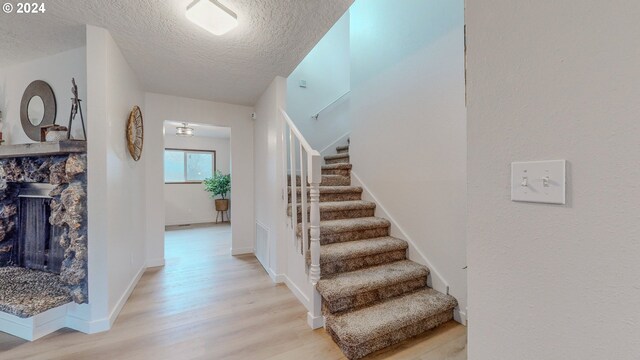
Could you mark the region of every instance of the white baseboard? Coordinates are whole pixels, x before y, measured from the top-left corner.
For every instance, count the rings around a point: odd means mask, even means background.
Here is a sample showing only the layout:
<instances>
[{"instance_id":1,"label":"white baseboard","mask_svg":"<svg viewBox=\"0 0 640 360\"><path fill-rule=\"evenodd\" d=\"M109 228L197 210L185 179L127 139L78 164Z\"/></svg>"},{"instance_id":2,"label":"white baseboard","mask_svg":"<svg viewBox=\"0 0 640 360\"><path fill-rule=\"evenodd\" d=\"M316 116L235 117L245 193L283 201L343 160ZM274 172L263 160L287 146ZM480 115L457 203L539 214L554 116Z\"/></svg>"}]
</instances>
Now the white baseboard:
<instances>
[{"instance_id":1,"label":"white baseboard","mask_svg":"<svg viewBox=\"0 0 640 360\"><path fill-rule=\"evenodd\" d=\"M109 328L111 328L131 294L135 288L147 268L146 264L144 264L139 270L128 286L126 290L123 294L118 301L116 305L111 312L109 316Z\"/></svg>"},{"instance_id":2,"label":"white baseboard","mask_svg":"<svg viewBox=\"0 0 640 360\"><path fill-rule=\"evenodd\" d=\"M67 304L26 319L21 318L8 314L0 312L0 330L21 338L32 341L66 327L88 334L103 332L110 329L147 267L143 265L136 275L132 280L114 308L111 312L108 318L88 321L71 314L71 310L74 304Z\"/></svg>"},{"instance_id":3,"label":"white baseboard","mask_svg":"<svg viewBox=\"0 0 640 360\"><path fill-rule=\"evenodd\" d=\"M326 317L322 316L313 317L309 311L307 314L307 322L310 328L315 330L324 327L325 323L325 318Z\"/></svg>"},{"instance_id":4,"label":"white baseboard","mask_svg":"<svg viewBox=\"0 0 640 360\"><path fill-rule=\"evenodd\" d=\"M282 275L284 278L284 282L286 285L292 292L296 297L305 307L308 311L310 308L310 302L309 298L305 295L303 291L296 286L286 275Z\"/></svg>"},{"instance_id":5,"label":"white baseboard","mask_svg":"<svg viewBox=\"0 0 640 360\"><path fill-rule=\"evenodd\" d=\"M92 321L88 321L75 316L70 314L68 314L65 320L65 326L71 329L87 334L94 334L107 331L110 329L109 319L105 318Z\"/></svg>"},{"instance_id":6,"label":"white baseboard","mask_svg":"<svg viewBox=\"0 0 640 360\"><path fill-rule=\"evenodd\" d=\"M4 332L29 341L34 341L58 330L65 327L65 320L67 313L67 309L68 303L29 318L22 318L6 313L0 312L0 331Z\"/></svg>"},{"instance_id":7,"label":"white baseboard","mask_svg":"<svg viewBox=\"0 0 640 360\"><path fill-rule=\"evenodd\" d=\"M459 323L465 326L467 326L467 316L466 312L460 311L460 309L456 308L454 310L454 320Z\"/></svg>"},{"instance_id":8,"label":"white baseboard","mask_svg":"<svg viewBox=\"0 0 640 360\"><path fill-rule=\"evenodd\" d=\"M270 267L269 269L268 267L267 272L271 279L275 284L278 284L285 283L286 280L286 276L283 274L276 274Z\"/></svg>"},{"instance_id":9,"label":"white baseboard","mask_svg":"<svg viewBox=\"0 0 640 360\"><path fill-rule=\"evenodd\" d=\"M165 259L163 258L155 258L157 259L147 260L147 268L161 267L165 266Z\"/></svg>"},{"instance_id":10,"label":"white baseboard","mask_svg":"<svg viewBox=\"0 0 640 360\"><path fill-rule=\"evenodd\" d=\"M111 311L108 317L90 321L78 317L71 314L67 314L66 319L66 327L88 334L93 334L103 332L110 330L125 304L138 283L140 279L148 267L143 265L129 284L126 290L120 298L115 306Z\"/></svg>"},{"instance_id":11,"label":"white baseboard","mask_svg":"<svg viewBox=\"0 0 640 360\"><path fill-rule=\"evenodd\" d=\"M248 254L254 254L254 248L252 247L246 247L242 248L231 248L231 254L232 256Z\"/></svg>"}]
</instances>

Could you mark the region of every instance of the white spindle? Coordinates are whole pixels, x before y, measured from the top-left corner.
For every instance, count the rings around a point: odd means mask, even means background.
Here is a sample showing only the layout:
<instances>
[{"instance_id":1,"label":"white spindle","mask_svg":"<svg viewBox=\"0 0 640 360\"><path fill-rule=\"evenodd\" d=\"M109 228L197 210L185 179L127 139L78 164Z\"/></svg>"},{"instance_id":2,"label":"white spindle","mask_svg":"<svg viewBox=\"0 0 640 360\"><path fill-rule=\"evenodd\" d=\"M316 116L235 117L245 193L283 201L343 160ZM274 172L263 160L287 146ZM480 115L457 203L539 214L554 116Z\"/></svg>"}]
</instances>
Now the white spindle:
<instances>
[{"instance_id":1,"label":"white spindle","mask_svg":"<svg viewBox=\"0 0 640 360\"><path fill-rule=\"evenodd\" d=\"M296 138L292 129L289 134L290 143L289 143L291 182L291 210L292 218L293 238L294 244L297 244L297 227L298 223L297 218L297 173L296 169L295 152Z\"/></svg>"},{"instance_id":2,"label":"white spindle","mask_svg":"<svg viewBox=\"0 0 640 360\"><path fill-rule=\"evenodd\" d=\"M309 279L313 286L312 307L309 316L311 327L316 328L321 321L322 317L321 308L321 298L316 289L316 285L319 280L321 275L320 262L320 211L319 207L320 197L321 167L321 161L320 154L316 151L308 153L308 159L309 173L308 178L310 185L310 248L311 264L309 272Z\"/></svg>"},{"instance_id":3,"label":"white spindle","mask_svg":"<svg viewBox=\"0 0 640 360\"><path fill-rule=\"evenodd\" d=\"M306 160L305 153L306 153L302 145L299 146L300 165L301 173L300 177L301 181L301 212L302 220L301 218L302 230L302 245L301 254L306 255L309 246L308 239L308 228L307 197L307 166L305 166Z\"/></svg>"}]
</instances>

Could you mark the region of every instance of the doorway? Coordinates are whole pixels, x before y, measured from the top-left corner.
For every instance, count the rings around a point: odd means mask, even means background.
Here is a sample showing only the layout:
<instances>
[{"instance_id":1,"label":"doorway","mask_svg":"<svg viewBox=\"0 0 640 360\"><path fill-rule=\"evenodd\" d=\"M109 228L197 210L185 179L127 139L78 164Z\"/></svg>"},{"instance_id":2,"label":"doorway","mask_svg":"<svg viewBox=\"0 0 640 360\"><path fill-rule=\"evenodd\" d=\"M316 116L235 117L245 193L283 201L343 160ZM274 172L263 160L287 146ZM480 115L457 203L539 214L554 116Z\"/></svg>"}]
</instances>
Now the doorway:
<instances>
[{"instance_id":1,"label":"doorway","mask_svg":"<svg viewBox=\"0 0 640 360\"><path fill-rule=\"evenodd\" d=\"M164 175L165 248L167 260L173 257L172 251L179 248L174 245L177 234L182 241L189 241L191 235L207 230L215 231L227 235L214 238L223 241L231 241L231 228L230 223L232 219L230 192L231 167L230 144L231 128L177 121L164 121L164 145L163 149Z\"/></svg>"}]
</instances>

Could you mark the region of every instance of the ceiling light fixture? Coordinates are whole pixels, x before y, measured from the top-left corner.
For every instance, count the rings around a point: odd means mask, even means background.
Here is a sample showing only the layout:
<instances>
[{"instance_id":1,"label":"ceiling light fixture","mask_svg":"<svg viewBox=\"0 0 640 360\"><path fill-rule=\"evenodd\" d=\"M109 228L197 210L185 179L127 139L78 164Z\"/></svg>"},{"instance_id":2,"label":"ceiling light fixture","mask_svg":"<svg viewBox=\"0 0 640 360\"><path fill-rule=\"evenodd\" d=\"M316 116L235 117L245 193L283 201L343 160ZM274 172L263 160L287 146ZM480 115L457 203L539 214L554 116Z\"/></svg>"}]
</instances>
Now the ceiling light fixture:
<instances>
[{"instance_id":1,"label":"ceiling light fixture","mask_svg":"<svg viewBox=\"0 0 640 360\"><path fill-rule=\"evenodd\" d=\"M190 127L188 127L188 123L181 123L184 125L176 127L176 135L179 136L194 136L194 129Z\"/></svg>"},{"instance_id":2,"label":"ceiling light fixture","mask_svg":"<svg viewBox=\"0 0 640 360\"><path fill-rule=\"evenodd\" d=\"M233 29L238 25L237 16L234 12L216 0L196 0L187 7L186 16L189 20L208 31L216 35L222 35Z\"/></svg>"}]
</instances>

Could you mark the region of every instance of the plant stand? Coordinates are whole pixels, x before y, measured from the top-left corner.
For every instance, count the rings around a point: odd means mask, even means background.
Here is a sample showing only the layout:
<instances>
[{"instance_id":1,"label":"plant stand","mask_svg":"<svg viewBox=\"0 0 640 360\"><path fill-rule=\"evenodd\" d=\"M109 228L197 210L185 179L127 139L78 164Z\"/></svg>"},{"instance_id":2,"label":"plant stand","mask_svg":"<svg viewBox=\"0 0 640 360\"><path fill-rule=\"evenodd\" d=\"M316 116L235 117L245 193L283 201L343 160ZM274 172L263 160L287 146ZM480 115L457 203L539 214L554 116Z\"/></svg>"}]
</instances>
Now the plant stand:
<instances>
[{"instance_id":1,"label":"plant stand","mask_svg":"<svg viewBox=\"0 0 640 360\"><path fill-rule=\"evenodd\" d=\"M218 212L217 210L216 221L216 225L219 221L218 220L219 217L223 223L225 222L224 220L224 216L226 212L227 218L227 222L231 221L230 220L229 218L229 214L228 210L219 210Z\"/></svg>"}]
</instances>

